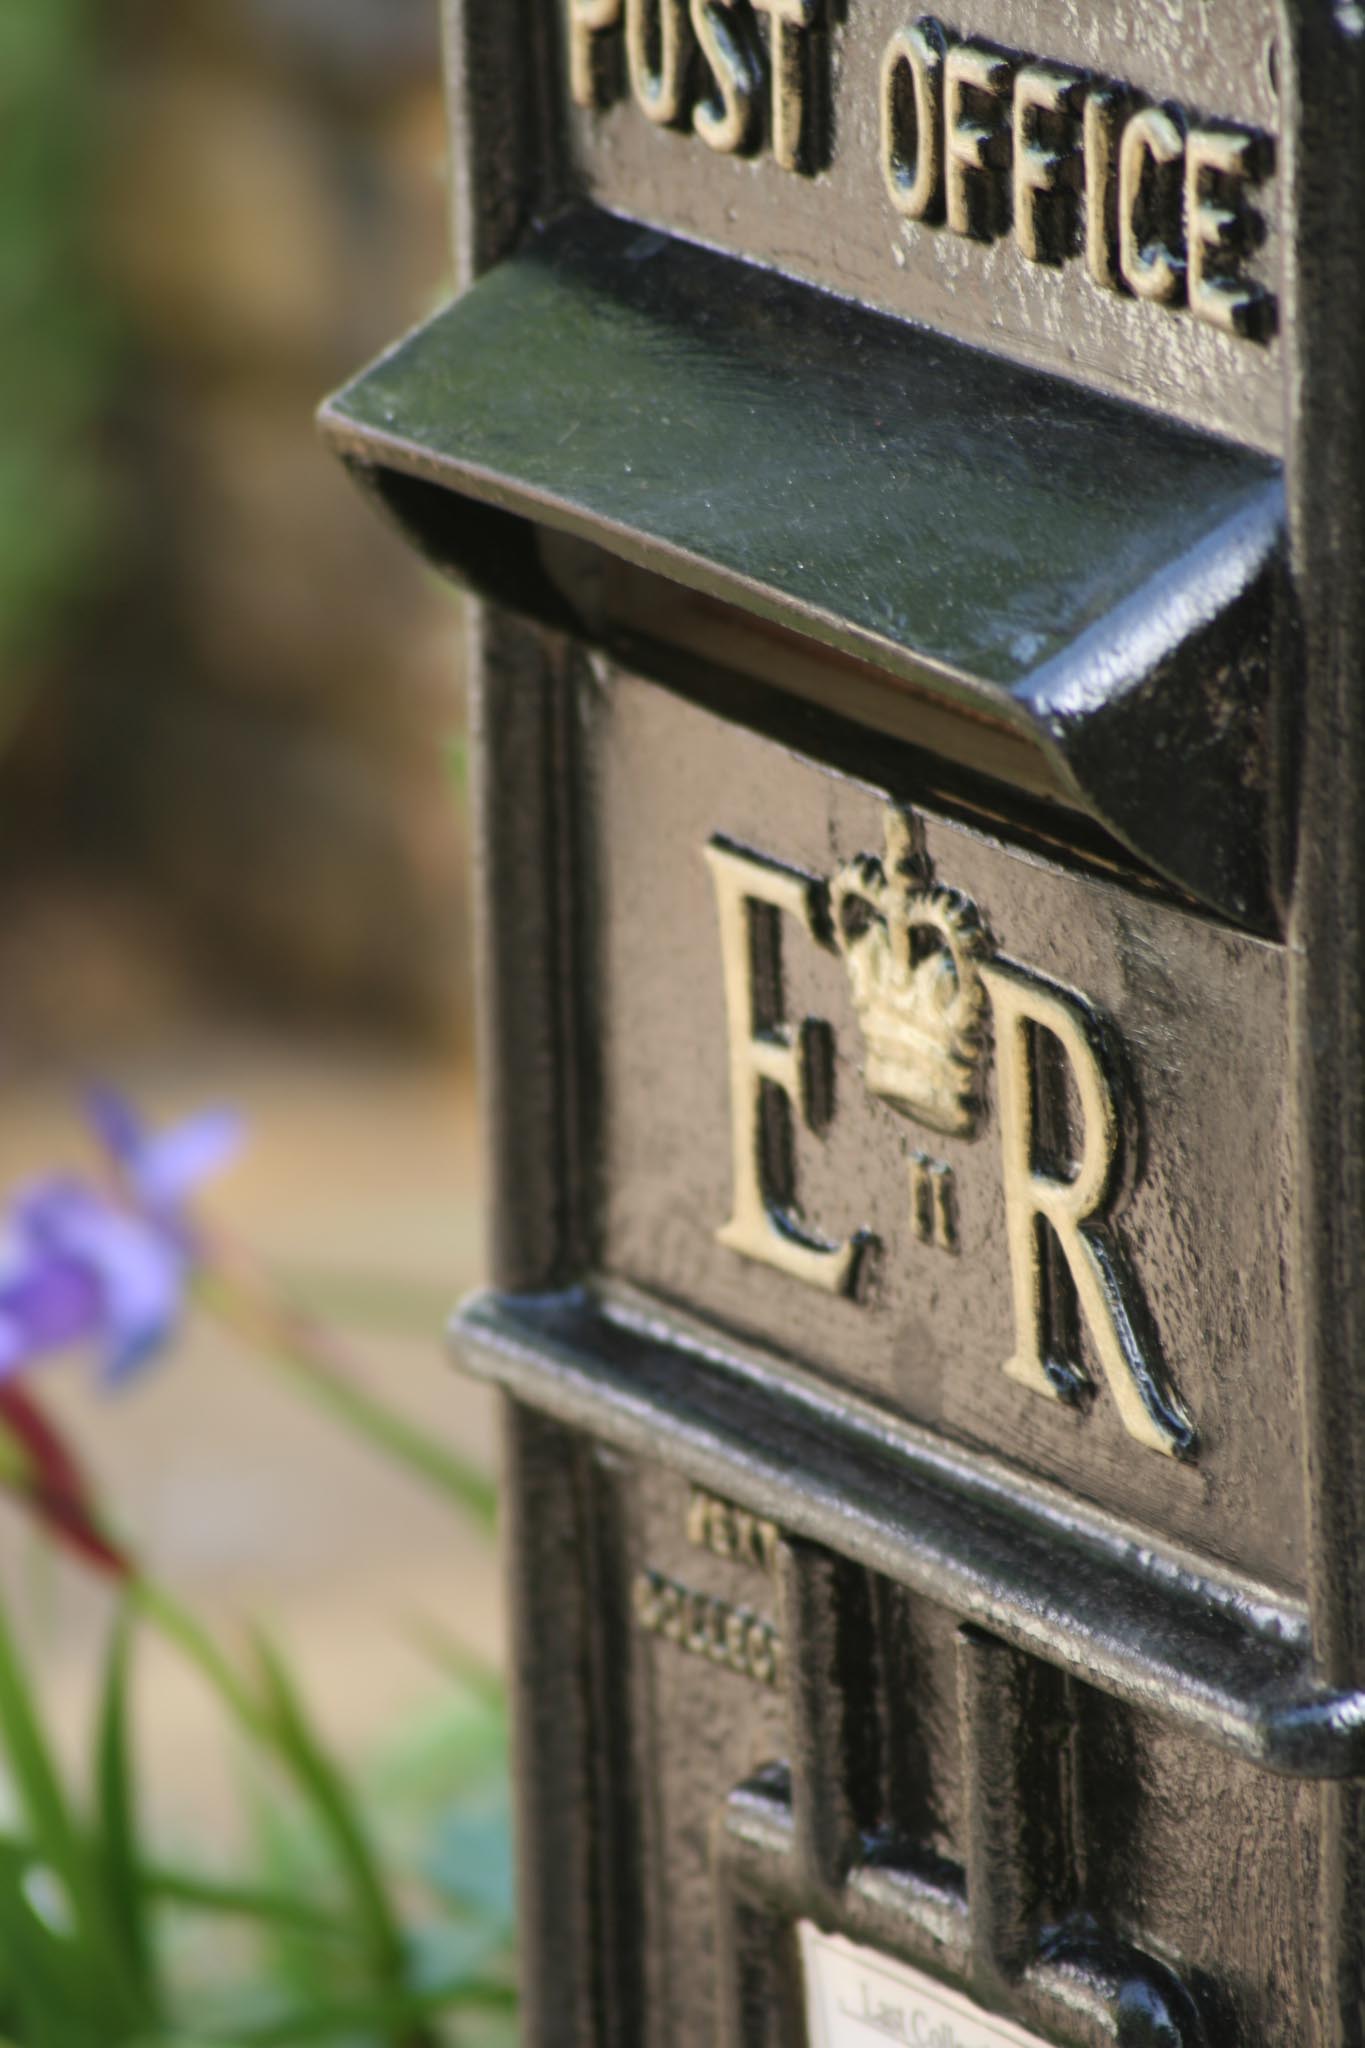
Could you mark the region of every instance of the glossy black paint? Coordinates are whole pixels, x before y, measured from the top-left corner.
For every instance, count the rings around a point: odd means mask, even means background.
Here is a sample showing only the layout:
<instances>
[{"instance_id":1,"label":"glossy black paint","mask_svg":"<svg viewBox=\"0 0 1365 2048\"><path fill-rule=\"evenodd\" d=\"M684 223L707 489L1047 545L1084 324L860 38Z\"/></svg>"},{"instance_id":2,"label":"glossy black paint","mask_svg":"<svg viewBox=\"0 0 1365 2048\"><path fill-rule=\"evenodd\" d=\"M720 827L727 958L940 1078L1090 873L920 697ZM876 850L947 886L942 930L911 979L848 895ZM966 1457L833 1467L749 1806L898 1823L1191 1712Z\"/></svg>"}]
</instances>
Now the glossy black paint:
<instances>
[{"instance_id":1,"label":"glossy black paint","mask_svg":"<svg viewBox=\"0 0 1365 2048\"><path fill-rule=\"evenodd\" d=\"M1249 924L1268 922L1268 634L1272 573L1283 525L1278 464L1081 390L1060 397L1055 382L640 227L592 213L569 213L330 404L327 429L407 522L418 544L445 568L481 584L477 522L463 547L434 499L392 480L411 476L535 526L547 526L858 661L882 679L869 716L902 721L939 751L978 767L1012 742L1010 776L1091 817L1194 895ZM1169 763L1158 789L1131 764L1149 761L1159 734ZM505 542L529 555L529 536L504 527ZM848 710L835 672L825 700Z\"/></svg>"},{"instance_id":2,"label":"glossy black paint","mask_svg":"<svg viewBox=\"0 0 1365 2048\"><path fill-rule=\"evenodd\" d=\"M684 156L692 141L566 109L560 11L546 0L447 1L462 300L333 403L324 425L350 466L431 557L485 598L471 609L493 1284L456 1322L461 1355L506 1390L528 2048L806 2048L795 1926L803 1918L910 1962L1057 2042L1355 2045L1365 2040L1365 1260L1365 866L1358 803L1365 776L1365 380L1365 15L1344 0L1077 9L981 0L977 30L1063 59L1093 38L1191 99L1241 91L1276 128L1278 335L1248 369L1245 436L1226 352L1179 319L1148 333L1134 307L1097 302L1078 336L1046 329L1043 287L993 353L1003 256L945 298L924 266L870 290L875 243L795 245L847 187ZM1231 1245L1258 1203L1279 1258L1283 1339L1196 1360L1201 1315L1181 1323L1176 1370L1217 1390L1224 1422L1185 1475L1122 1494L1086 1420L998 1440L922 1378L884 1388L812 1313L807 1341L760 1283L727 1309L696 1247L719 1223L705 1118L665 1164L680 1225L622 1229L640 1161L687 1121L619 994L659 865L625 836L688 774L706 779L706 719L758 746L753 814L769 844L797 837L789 763L813 770L833 840L866 792L949 819L1013 874L999 901L1041 952L1065 899L1071 956L1129 974L1110 1005L1151 1066L1191 1043L1201 1001L1274 1039L1273 1072L1247 1071L1245 1093L1284 1134L1246 1148L1245 1187L1201 1186L1238 1116L1192 1128L1186 1176L1203 1239L1143 1230L1131 1248L1157 1291L1190 1246L1210 1328L1243 1282ZM774 1689L636 1623L631 1586L645 1565L781 1629L785 1676ZM772 1578L690 1547L683 1532L693 1485L779 1525ZM640 677L702 711L687 757L629 754L619 738ZM713 991L694 967L663 995L699 1069L722 1062ZM1199 1002L1179 974L1218 956ZM964 1346L988 1321L986 1268ZM702 958L692 911L678 958Z\"/></svg>"}]
</instances>

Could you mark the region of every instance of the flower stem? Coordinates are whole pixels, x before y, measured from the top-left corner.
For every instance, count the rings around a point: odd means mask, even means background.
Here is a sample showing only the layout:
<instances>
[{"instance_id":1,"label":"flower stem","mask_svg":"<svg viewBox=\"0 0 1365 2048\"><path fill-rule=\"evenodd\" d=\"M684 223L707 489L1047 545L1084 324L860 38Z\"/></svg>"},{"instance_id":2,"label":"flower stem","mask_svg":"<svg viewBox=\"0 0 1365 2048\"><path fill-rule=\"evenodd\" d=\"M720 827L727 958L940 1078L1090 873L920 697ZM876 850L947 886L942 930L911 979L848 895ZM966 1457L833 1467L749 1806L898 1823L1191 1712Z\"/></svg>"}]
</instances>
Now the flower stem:
<instances>
[{"instance_id":1,"label":"flower stem","mask_svg":"<svg viewBox=\"0 0 1365 2048\"><path fill-rule=\"evenodd\" d=\"M424 1481L488 1531L496 1524L496 1488L483 1472L372 1394L361 1384L350 1361L342 1356L333 1334L279 1296L266 1278L218 1243L201 1269L196 1294L202 1306L254 1352L264 1353L290 1376L292 1383L363 1438Z\"/></svg>"},{"instance_id":2,"label":"flower stem","mask_svg":"<svg viewBox=\"0 0 1365 2048\"><path fill-rule=\"evenodd\" d=\"M139 1573L130 1580L128 1596L139 1612L197 1668L245 1734L256 1744L273 1745L273 1732L267 1714L209 1634L164 1585Z\"/></svg>"}]
</instances>

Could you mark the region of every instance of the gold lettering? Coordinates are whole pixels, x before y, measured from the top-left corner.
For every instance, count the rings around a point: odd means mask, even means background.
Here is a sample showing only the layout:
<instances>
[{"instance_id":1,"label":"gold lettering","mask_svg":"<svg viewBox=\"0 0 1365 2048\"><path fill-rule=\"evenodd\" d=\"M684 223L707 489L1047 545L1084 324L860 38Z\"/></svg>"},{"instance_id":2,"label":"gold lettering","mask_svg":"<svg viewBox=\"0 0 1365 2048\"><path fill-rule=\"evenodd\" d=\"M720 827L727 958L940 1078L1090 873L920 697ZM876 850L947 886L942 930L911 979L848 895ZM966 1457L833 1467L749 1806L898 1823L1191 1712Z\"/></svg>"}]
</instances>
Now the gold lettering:
<instances>
[{"instance_id":1,"label":"gold lettering","mask_svg":"<svg viewBox=\"0 0 1365 2048\"><path fill-rule=\"evenodd\" d=\"M1188 295L1190 309L1197 317L1231 334L1244 335L1255 331L1264 296L1255 284L1235 273L1234 260L1245 243L1247 226L1243 195L1245 184L1258 181L1258 139L1247 131L1231 129L1195 129L1186 144L1186 192Z\"/></svg>"},{"instance_id":2,"label":"gold lettering","mask_svg":"<svg viewBox=\"0 0 1365 2048\"><path fill-rule=\"evenodd\" d=\"M685 1652L771 1687L781 1682L781 1642L774 1627L751 1612L703 1592L691 1589L651 1569L637 1572L632 1589L632 1606L640 1628L675 1644Z\"/></svg>"},{"instance_id":3,"label":"gold lettering","mask_svg":"<svg viewBox=\"0 0 1365 2048\"><path fill-rule=\"evenodd\" d=\"M1083 119L1083 150L1085 169L1085 243L1087 267L1092 281L1105 290L1118 290L1118 195L1117 156L1120 124L1126 96L1111 87L1098 87L1087 93Z\"/></svg>"},{"instance_id":4,"label":"gold lettering","mask_svg":"<svg viewBox=\"0 0 1365 2048\"><path fill-rule=\"evenodd\" d=\"M1139 298L1165 304L1177 303L1182 289L1183 265L1174 242L1174 216L1179 204L1179 182L1171 175L1184 157L1184 137L1172 116L1160 107L1146 107L1133 114L1124 128L1119 155L1119 227L1120 267L1123 283Z\"/></svg>"},{"instance_id":5,"label":"gold lettering","mask_svg":"<svg viewBox=\"0 0 1365 2048\"><path fill-rule=\"evenodd\" d=\"M1060 129L1070 138L1077 96L1083 83L1078 74L1049 65L1034 64L1024 67L1016 78L1013 107L1013 203L1015 236L1026 259L1042 263L1059 263L1071 251L1073 231L1076 151L1074 139L1055 141L1046 138Z\"/></svg>"},{"instance_id":6,"label":"gold lettering","mask_svg":"<svg viewBox=\"0 0 1365 2048\"><path fill-rule=\"evenodd\" d=\"M882 53L878 86L880 169L889 202L904 220L947 225L954 234L989 242L1012 229L1024 259L1054 266L1080 255L1095 286L1172 308L1187 303L1199 321L1258 342L1275 332L1277 301L1245 261L1264 239L1265 226L1246 194L1274 170L1273 143L1263 134L1226 123L1186 130L1187 116L1175 105L1144 105L1129 87L975 38L960 42L928 13L891 36ZM829 162L831 61L822 0L560 0L566 9L570 95L576 105L595 110L615 95L624 23L624 62L634 100L657 125L687 127L720 155L747 152L759 142L767 62L771 152L779 167L792 172L817 172Z\"/></svg>"},{"instance_id":7,"label":"gold lettering","mask_svg":"<svg viewBox=\"0 0 1365 2048\"><path fill-rule=\"evenodd\" d=\"M807 55L804 37L815 21L816 0L751 0L755 11L770 17L770 45L772 152L781 168L794 172L802 169L806 137L807 109Z\"/></svg>"},{"instance_id":8,"label":"gold lettering","mask_svg":"<svg viewBox=\"0 0 1365 2048\"><path fill-rule=\"evenodd\" d=\"M906 218L924 219L937 212L942 203L943 167L943 80L946 40L941 26L928 16L911 29L898 33L887 46L881 72L881 125L883 177L893 205Z\"/></svg>"},{"instance_id":9,"label":"gold lettering","mask_svg":"<svg viewBox=\"0 0 1365 2048\"><path fill-rule=\"evenodd\" d=\"M660 1587L658 1631L668 1640L681 1643L684 1635L684 1607L686 1590L672 1581L663 1580Z\"/></svg>"},{"instance_id":10,"label":"gold lettering","mask_svg":"<svg viewBox=\"0 0 1365 2048\"><path fill-rule=\"evenodd\" d=\"M990 45L971 41L951 46L945 59L945 130L947 226L956 234L989 240L1002 229L1005 217L1004 172L1009 152L1009 131L1004 108L1013 70L1008 57Z\"/></svg>"},{"instance_id":11,"label":"gold lettering","mask_svg":"<svg viewBox=\"0 0 1365 2048\"><path fill-rule=\"evenodd\" d=\"M687 0L625 0L627 57L632 87L637 103L650 120L660 125L675 125L682 115L691 48Z\"/></svg>"},{"instance_id":12,"label":"gold lettering","mask_svg":"<svg viewBox=\"0 0 1365 2048\"><path fill-rule=\"evenodd\" d=\"M862 1232L839 1244L809 1231L796 1209L791 1121L808 1093L807 1038L794 1035L783 1016L778 918L786 917L815 937L815 882L797 871L715 840L705 849L717 897L728 1023L733 1157L733 1211L717 1236L721 1245L836 1295L852 1290L868 1239Z\"/></svg>"},{"instance_id":13,"label":"gold lettering","mask_svg":"<svg viewBox=\"0 0 1365 2048\"><path fill-rule=\"evenodd\" d=\"M1154 1361L1143 1353L1127 1284L1102 1226L1116 1177L1121 1135L1118 1108L1101 1056L1097 1020L1082 998L999 962L982 967L994 1011L1008 1241L1015 1295L1016 1349L1004 1370L1023 1385L1056 1399L1085 1377L1075 1362L1049 1357L1048 1292L1043 1226L1050 1231L1068 1270L1078 1306L1125 1427L1136 1440L1169 1456L1189 1453L1195 1440L1191 1422ZM1081 1106L1082 1126L1074 1175L1062 1179L1041 1168L1037 1162L1036 1092L1030 1032L1046 1031L1061 1047Z\"/></svg>"},{"instance_id":14,"label":"gold lettering","mask_svg":"<svg viewBox=\"0 0 1365 2048\"><path fill-rule=\"evenodd\" d=\"M779 1675L779 1649L776 1635L768 1624L755 1620L749 1624L747 1639L747 1663L749 1674L756 1682L766 1686L776 1686Z\"/></svg>"},{"instance_id":15,"label":"gold lettering","mask_svg":"<svg viewBox=\"0 0 1365 2048\"><path fill-rule=\"evenodd\" d=\"M951 1166L916 1150L910 1157L911 1231L916 1241L955 1254L958 1248L956 1189L955 1177Z\"/></svg>"},{"instance_id":16,"label":"gold lettering","mask_svg":"<svg viewBox=\"0 0 1365 2048\"><path fill-rule=\"evenodd\" d=\"M657 1631L661 1617L661 1584L657 1573L643 1571L636 1575L633 1590L633 1603L636 1616L641 1626L651 1632Z\"/></svg>"},{"instance_id":17,"label":"gold lettering","mask_svg":"<svg viewBox=\"0 0 1365 2048\"><path fill-rule=\"evenodd\" d=\"M744 1614L736 1609L729 1609L725 1616L725 1632L726 1660L730 1668L740 1675L747 1675L747 1620Z\"/></svg>"},{"instance_id":18,"label":"gold lettering","mask_svg":"<svg viewBox=\"0 0 1365 2048\"><path fill-rule=\"evenodd\" d=\"M621 18L622 0L569 0L570 93L576 104L593 109L599 104L596 37L617 25Z\"/></svg>"},{"instance_id":19,"label":"gold lettering","mask_svg":"<svg viewBox=\"0 0 1365 2048\"><path fill-rule=\"evenodd\" d=\"M728 13L735 0L691 0L692 28L715 82L715 97L699 99L693 113L693 129L717 153L738 153L748 145L753 131L758 85L752 61Z\"/></svg>"},{"instance_id":20,"label":"gold lettering","mask_svg":"<svg viewBox=\"0 0 1365 2048\"><path fill-rule=\"evenodd\" d=\"M686 1523L687 1539L694 1547L705 1548L708 1544L708 1531L711 1506L711 1497L694 1487L690 1497Z\"/></svg>"},{"instance_id":21,"label":"gold lettering","mask_svg":"<svg viewBox=\"0 0 1365 2048\"><path fill-rule=\"evenodd\" d=\"M708 1550L717 1556L768 1572L775 1569L780 1534L776 1524L694 1488L689 1503L686 1521L687 1540L695 1547Z\"/></svg>"},{"instance_id":22,"label":"gold lettering","mask_svg":"<svg viewBox=\"0 0 1365 2048\"><path fill-rule=\"evenodd\" d=\"M686 1597L688 1621L684 1645L693 1655L709 1655L711 1639L712 1601L704 1592L693 1590Z\"/></svg>"}]
</instances>

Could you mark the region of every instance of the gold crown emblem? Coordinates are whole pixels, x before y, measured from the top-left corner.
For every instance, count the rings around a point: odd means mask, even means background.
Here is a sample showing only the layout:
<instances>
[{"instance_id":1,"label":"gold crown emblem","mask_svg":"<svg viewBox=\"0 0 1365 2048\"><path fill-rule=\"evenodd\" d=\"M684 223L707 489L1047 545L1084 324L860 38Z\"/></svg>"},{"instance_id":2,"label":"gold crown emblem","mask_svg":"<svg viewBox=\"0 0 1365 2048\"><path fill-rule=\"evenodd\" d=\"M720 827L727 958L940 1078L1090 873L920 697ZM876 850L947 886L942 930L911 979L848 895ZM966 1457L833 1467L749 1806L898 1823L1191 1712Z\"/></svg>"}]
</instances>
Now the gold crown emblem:
<instances>
[{"instance_id":1,"label":"gold crown emblem","mask_svg":"<svg viewBox=\"0 0 1365 2048\"><path fill-rule=\"evenodd\" d=\"M985 990L977 965L991 950L974 906L963 895L934 883L916 849L910 820L895 811L888 815L885 857L859 856L830 885L835 938L846 965L866 1049L865 1081L871 1092L928 1127L948 1135L972 1136L980 1110L977 1085L985 1033Z\"/></svg>"}]
</instances>

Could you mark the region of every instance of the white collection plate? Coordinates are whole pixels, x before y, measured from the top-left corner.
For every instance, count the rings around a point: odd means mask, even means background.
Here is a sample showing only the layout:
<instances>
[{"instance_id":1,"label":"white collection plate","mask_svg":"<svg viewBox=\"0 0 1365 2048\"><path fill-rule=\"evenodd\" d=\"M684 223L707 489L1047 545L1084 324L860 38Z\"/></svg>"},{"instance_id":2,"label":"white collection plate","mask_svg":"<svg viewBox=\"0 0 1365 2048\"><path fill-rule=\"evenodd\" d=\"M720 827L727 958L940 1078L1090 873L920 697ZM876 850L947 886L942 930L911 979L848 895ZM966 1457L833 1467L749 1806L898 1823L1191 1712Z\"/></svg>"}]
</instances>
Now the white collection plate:
<instances>
[{"instance_id":1,"label":"white collection plate","mask_svg":"<svg viewBox=\"0 0 1365 2048\"><path fill-rule=\"evenodd\" d=\"M900 2044L900 2048L1046 2048L1041 2039L981 2010L960 1994L898 1962L804 1923L800 1927L811 2048L878 2048L878 2044Z\"/></svg>"}]
</instances>

